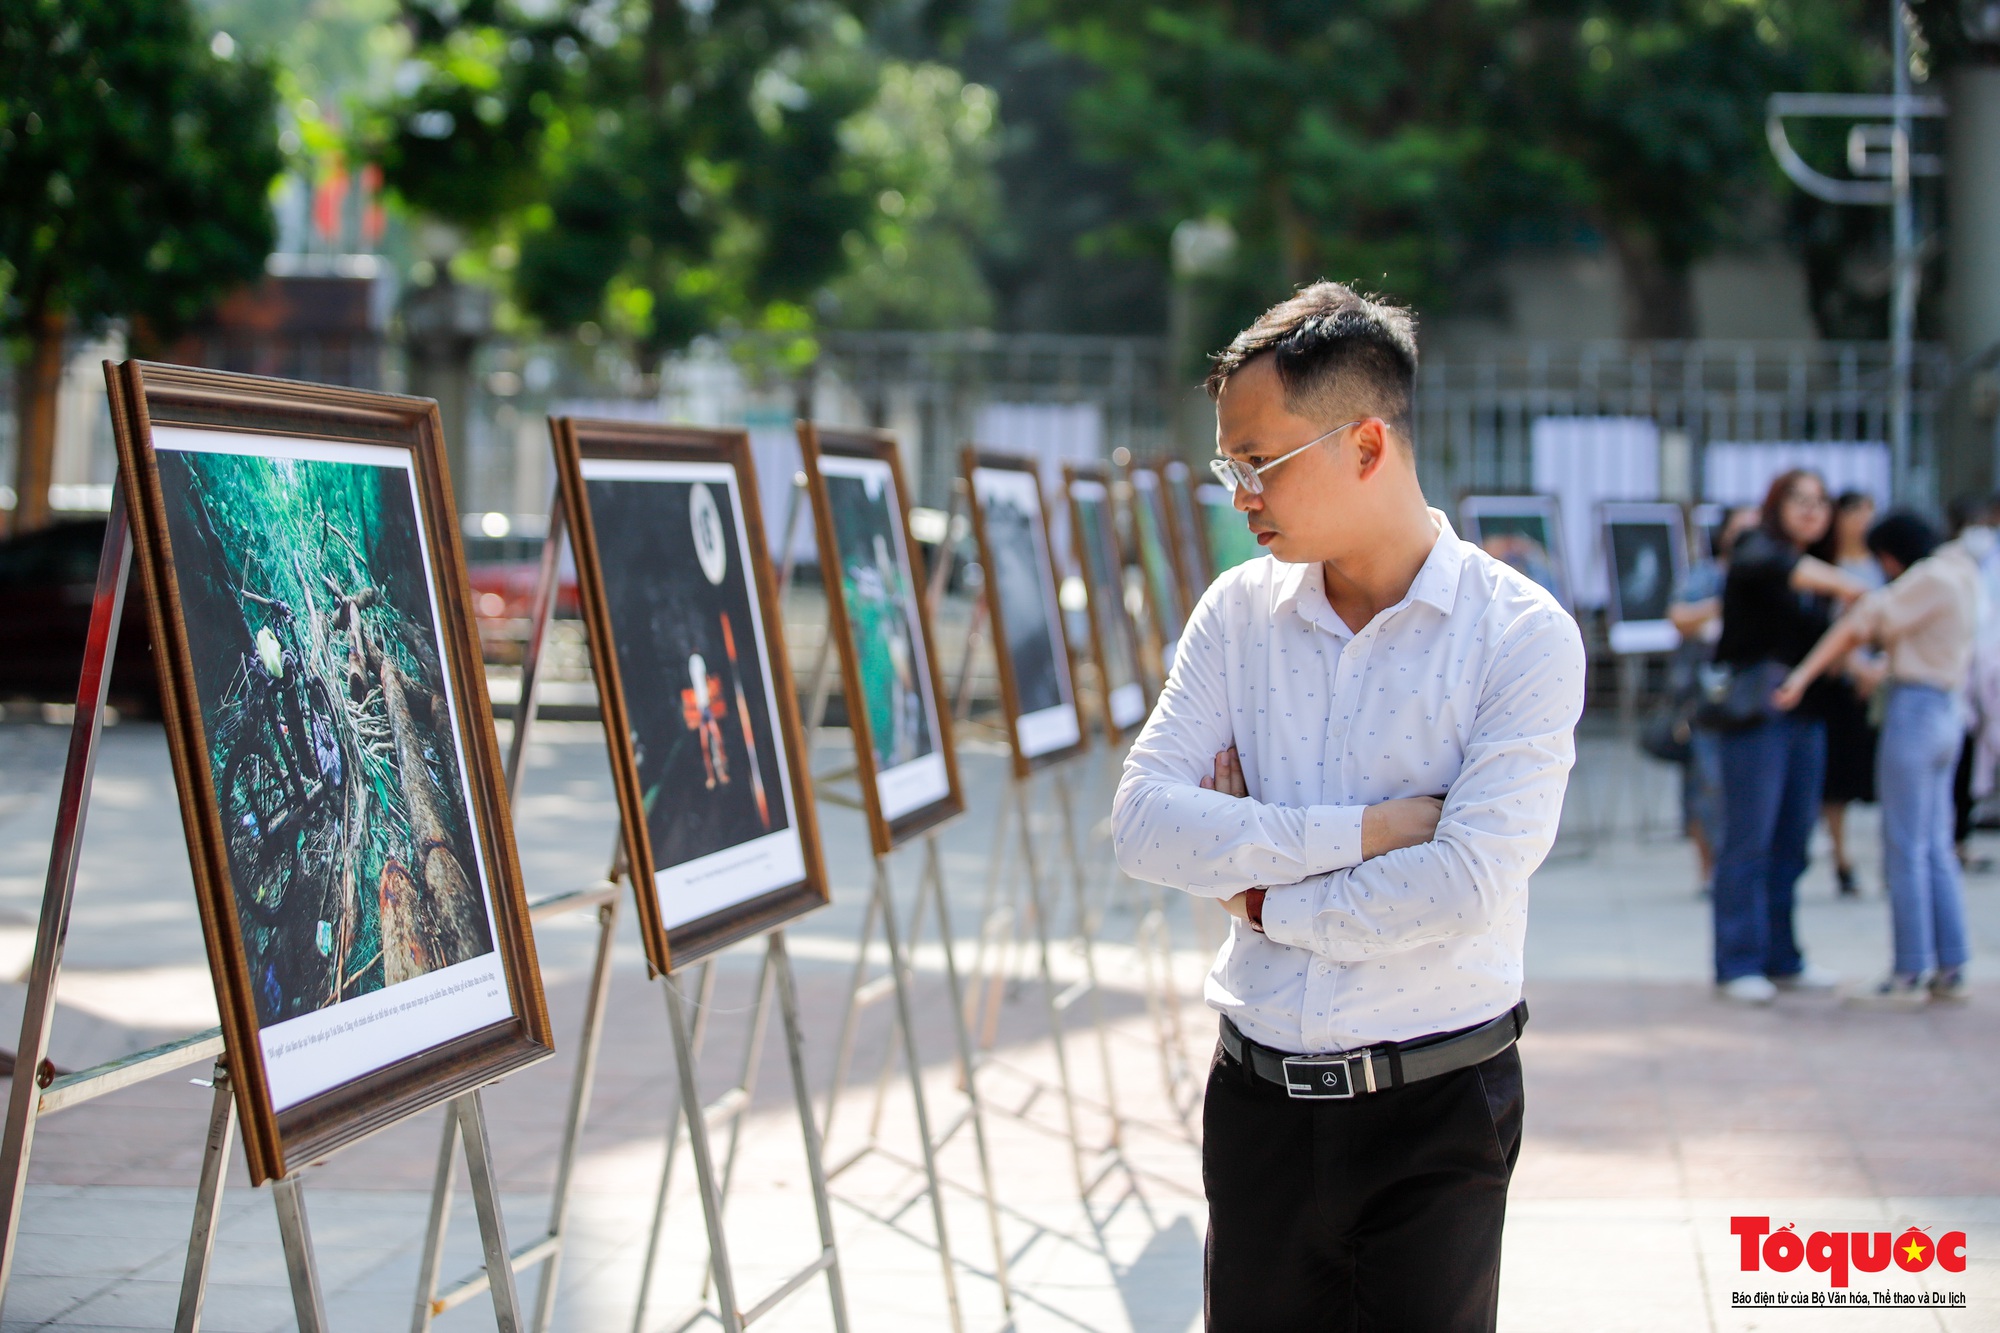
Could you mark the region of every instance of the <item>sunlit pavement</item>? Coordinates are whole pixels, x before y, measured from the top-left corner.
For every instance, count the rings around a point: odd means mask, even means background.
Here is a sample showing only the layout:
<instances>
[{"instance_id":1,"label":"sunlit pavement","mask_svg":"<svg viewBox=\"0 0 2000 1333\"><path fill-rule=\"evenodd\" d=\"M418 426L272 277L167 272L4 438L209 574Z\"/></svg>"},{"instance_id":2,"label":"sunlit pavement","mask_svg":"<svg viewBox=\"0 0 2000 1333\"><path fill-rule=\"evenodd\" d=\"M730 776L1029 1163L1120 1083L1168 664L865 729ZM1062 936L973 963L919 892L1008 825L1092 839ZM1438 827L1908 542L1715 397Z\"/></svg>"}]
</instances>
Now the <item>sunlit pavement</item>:
<instances>
[{"instance_id":1,"label":"sunlit pavement","mask_svg":"<svg viewBox=\"0 0 2000 1333\"><path fill-rule=\"evenodd\" d=\"M1724 1007L1707 987L1707 920L1688 848L1671 837L1672 778L1593 739L1573 790L1563 842L1536 882L1529 953L1528 1128L1510 1210L1501 1322L1509 1330L1801 1328L1835 1324L1831 1312L1731 1309L1732 1293L1830 1293L1824 1273L1740 1273L1731 1215L1770 1216L1773 1228L1968 1232L1965 1272L1854 1274L1848 1292L1964 1292L1967 1309L1842 1309L1839 1328L2000 1329L2000 991L1985 984L2000 940L2000 877L1968 881L1977 957L1973 1003L1912 1014L1855 1014L1826 996L1786 996L1767 1011ZM1079 1205L1038 986L1011 987L983 1088L1019 1329L1178 1330L1199 1326L1201 1205L1197 1140L1164 1082L1162 1052L1138 985L1129 909L1109 913L1099 956L1124 1144L1086 1206ZM5 1329L170 1326L209 1092L187 1082L199 1069L157 1080L42 1123ZM129 723L108 731L70 941L55 1059L72 1068L213 1023L213 1007L159 728ZM629 1329L674 1083L659 983L648 983L627 912L557 1306L558 1328ZM335 1328L407 1327L440 1119L432 1113L365 1142L309 1173L307 1198ZM948 1328L930 1209L909 1169L877 1156L836 1180L834 1214L854 1330ZM562 1054L487 1095L515 1245L543 1227L594 924L580 915L538 931ZM732 1256L746 1304L814 1252L813 1221L781 1050L766 1049L729 1208ZM518 830L531 897L578 885L600 873L613 832L599 729L550 724L534 747ZM42 883L64 730L0 725L0 970L22 968ZM788 931L800 978L812 1078L823 1093L868 879L859 817L823 809L836 904ZM290 1325L289 1297L269 1199L243 1185L240 1163L226 1195L204 1328L261 1331ZM1866 899L1836 901L1823 852L1805 880L1801 929L1810 957L1859 983L1885 966L1888 935L1871 816L1854 819ZM684 1149L677 1163L646 1329L672 1327L700 1294L705 1238ZM967 756L975 812L946 835L955 927L970 954L1002 770L996 755ZM948 1183L946 1220L967 1329L1003 1323L984 1206ZM738 950L723 963L703 1074L712 1093L734 1078L757 954ZM935 950L918 952L921 1039L934 1121L958 1106ZM873 1011L828 1144L835 1159L862 1141L885 1048L886 1006ZM1099 1056L1082 1003L1070 1008L1067 1049L1091 1150L1108 1140ZM1188 1064L1202 1068L1214 1026L1193 998L1203 965L1192 920L1175 906ZM758 1327L831 1328L823 1285L813 1283ZM907 1154L916 1146L906 1085L889 1082L880 1139ZM444 1270L453 1278L477 1266L477 1234L462 1187ZM1086 826L1101 815L1109 780L1102 766L1075 776ZM948 1182L977 1181L970 1136L961 1132L941 1157ZM483 1298L441 1317L439 1329L491 1327ZM20 986L10 985L0 1025L17 1023ZM1079 973L1074 953L1057 951L1064 981ZM907 911L915 866L900 867Z\"/></svg>"}]
</instances>

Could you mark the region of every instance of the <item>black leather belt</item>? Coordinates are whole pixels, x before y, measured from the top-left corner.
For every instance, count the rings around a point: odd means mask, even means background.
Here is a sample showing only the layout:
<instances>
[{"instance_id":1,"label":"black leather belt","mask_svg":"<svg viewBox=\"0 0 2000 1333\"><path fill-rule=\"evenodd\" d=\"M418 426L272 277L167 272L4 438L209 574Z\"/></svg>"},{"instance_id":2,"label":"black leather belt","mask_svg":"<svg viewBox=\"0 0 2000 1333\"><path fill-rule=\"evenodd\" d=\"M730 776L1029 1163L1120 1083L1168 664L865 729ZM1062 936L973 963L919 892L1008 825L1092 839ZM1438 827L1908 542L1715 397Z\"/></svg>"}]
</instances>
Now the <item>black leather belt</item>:
<instances>
[{"instance_id":1,"label":"black leather belt","mask_svg":"<svg viewBox=\"0 0 2000 1333\"><path fill-rule=\"evenodd\" d=\"M1345 1099L1398 1087L1482 1063L1514 1045L1527 1024L1528 1010L1524 999L1508 1012L1476 1027L1406 1043L1386 1043L1356 1051L1310 1056L1288 1054L1246 1039L1226 1016L1221 1019L1221 1040L1225 1053L1260 1079L1282 1087L1295 1099Z\"/></svg>"}]
</instances>

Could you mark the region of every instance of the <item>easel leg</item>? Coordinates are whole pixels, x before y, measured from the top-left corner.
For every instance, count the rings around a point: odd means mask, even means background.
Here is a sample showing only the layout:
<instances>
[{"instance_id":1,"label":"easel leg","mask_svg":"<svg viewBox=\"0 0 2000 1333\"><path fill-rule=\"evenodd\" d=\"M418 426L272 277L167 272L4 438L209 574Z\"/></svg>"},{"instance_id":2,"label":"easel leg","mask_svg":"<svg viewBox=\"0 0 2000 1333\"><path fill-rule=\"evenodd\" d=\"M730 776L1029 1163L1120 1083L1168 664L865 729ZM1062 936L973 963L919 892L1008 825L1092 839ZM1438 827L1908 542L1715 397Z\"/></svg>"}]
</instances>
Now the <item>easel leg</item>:
<instances>
[{"instance_id":1,"label":"easel leg","mask_svg":"<svg viewBox=\"0 0 2000 1333\"><path fill-rule=\"evenodd\" d=\"M499 1195L497 1177L493 1165L480 1092L476 1090L454 1100L452 1110L459 1122L498 1329L503 1333L519 1333L520 1325L518 1296Z\"/></svg>"},{"instance_id":2,"label":"easel leg","mask_svg":"<svg viewBox=\"0 0 2000 1333\"><path fill-rule=\"evenodd\" d=\"M295 1172L276 1181L273 1186L274 1201L292 1294L299 1333L329 1333L324 1299L313 1251L300 1174Z\"/></svg>"},{"instance_id":3,"label":"easel leg","mask_svg":"<svg viewBox=\"0 0 2000 1333\"><path fill-rule=\"evenodd\" d=\"M733 1095L734 1107L728 1116L729 1130L720 1177L719 1193L726 1206L733 1180L733 1173L741 1140L743 1123L754 1099L763 1043L768 1028L769 1000L773 969L773 957L767 949L758 977L751 1012L751 1022ZM705 1281L702 1295L706 1297L708 1288Z\"/></svg>"},{"instance_id":4,"label":"easel leg","mask_svg":"<svg viewBox=\"0 0 2000 1333\"><path fill-rule=\"evenodd\" d=\"M1015 801L1020 850L1035 930L1039 972L1058 1074L1079 1196L1088 1196L1090 1184L1084 1165L1082 1141L1076 1111L1074 1089L1067 1060L1061 1007L1050 955L1048 916L1040 864L1035 851L1031 819L1031 803L1022 790Z\"/></svg>"},{"instance_id":5,"label":"easel leg","mask_svg":"<svg viewBox=\"0 0 2000 1333\"><path fill-rule=\"evenodd\" d=\"M716 1288L720 1321L725 1333L742 1333L743 1321L736 1294L723 1225L722 1203L711 1159L703 1105L696 1076L695 1053L681 996L670 975L662 978L674 1046L681 1097L681 1115L685 1120L710 1243L711 1268Z\"/></svg>"},{"instance_id":6,"label":"easel leg","mask_svg":"<svg viewBox=\"0 0 2000 1333\"><path fill-rule=\"evenodd\" d=\"M448 1105L445 1111L431 1199L429 1219L421 1256L417 1296L412 1319L412 1333L427 1333L434 1315L434 1300L440 1275L445 1235L455 1191L455 1173L459 1134L459 1121L454 1109Z\"/></svg>"},{"instance_id":7,"label":"easel leg","mask_svg":"<svg viewBox=\"0 0 2000 1333\"><path fill-rule=\"evenodd\" d=\"M226 1177L227 1164L235 1127L235 1105L226 1066L219 1061L214 1068L212 1108L176 1319L176 1333L198 1333L212 1253L218 1208Z\"/></svg>"},{"instance_id":8,"label":"easel leg","mask_svg":"<svg viewBox=\"0 0 2000 1333\"><path fill-rule=\"evenodd\" d=\"M983 1112L977 1086L975 1058L964 1010L964 997L955 963L955 941L948 909L940 845L935 835L926 838L925 877L934 898L943 953L950 1005L964 1091L968 1101L985 1205L994 1248L996 1276L1004 1310L1011 1314L1013 1306L1005 1243L1001 1230Z\"/></svg>"},{"instance_id":9,"label":"easel leg","mask_svg":"<svg viewBox=\"0 0 2000 1333\"><path fill-rule=\"evenodd\" d=\"M40 1074L46 1055L55 1011L56 987L72 905L104 708L131 566L131 542L122 475L114 485L111 509L101 551L91 615L31 966L28 973L21 1028L0 1151L0 1299L3 1303L12 1268L41 1094Z\"/></svg>"},{"instance_id":10,"label":"easel leg","mask_svg":"<svg viewBox=\"0 0 2000 1333\"><path fill-rule=\"evenodd\" d=\"M836 1333L847 1333L848 1323L843 1281L839 1266L820 1136L815 1123L811 1094L803 1063L803 1037L794 978L782 931L773 931L768 946L775 976L786 1042L787 1057L804 1144L822 1247L821 1263L825 1270Z\"/></svg>"},{"instance_id":11,"label":"easel leg","mask_svg":"<svg viewBox=\"0 0 2000 1333\"><path fill-rule=\"evenodd\" d=\"M1091 1013L1099 1050L1106 1105L1110 1121L1109 1143L1114 1149L1122 1144L1122 1130L1108 1032L1103 1012L1102 993L1095 961L1094 943L1098 925L1091 917L1088 887L1075 826L1073 810L1074 802L1065 771L1059 767L1053 775L1056 801L1063 832L1063 847L1069 863L1078 944L1083 959Z\"/></svg>"},{"instance_id":12,"label":"easel leg","mask_svg":"<svg viewBox=\"0 0 2000 1333\"><path fill-rule=\"evenodd\" d=\"M599 936L588 999L551 1204L548 1237L554 1243L545 1262L530 1326L534 1333L546 1333L552 1318L563 1251L568 1242L567 1211L579 1143L588 1115L608 999L619 900L615 896L598 908Z\"/></svg>"},{"instance_id":13,"label":"easel leg","mask_svg":"<svg viewBox=\"0 0 2000 1333\"><path fill-rule=\"evenodd\" d=\"M925 1095L922 1086L922 1064L914 1024L914 1013L908 992L910 976L897 931L895 910L886 858L876 857L874 891L879 903L906 1063L909 1074L922 1158L933 1212L951 1327L961 1331L963 1322L948 1234L943 1197Z\"/></svg>"},{"instance_id":14,"label":"easel leg","mask_svg":"<svg viewBox=\"0 0 2000 1333\"><path fill-rule=\"evenodd\" d=\"M824 1114L819 1123L822 1139L830 1137L841 1091L850 1072L854 1046L862 1010L871 1002L867 979L868 955L880 909L880 899L872 892L864 909L864 916L857 942L855 964L835 1048L835 1057L827 1094Z\"/></svg>"},{"instance_id":15,"label":"easel leg","mask_svg":"<svg viewBox=\"0 0 2000 1333\"><path fill-rule=\"evenodd\" d=\"M652 1279L662 1237L676 1153L683 1121L682 1103L677 1095L670 1107L664 1140L664 1152L661 1173L641 1275L641 1286L635 1306L633 1333L643 1333L650 1300ZM690 1042L694 1059L698 1062L704 1048L708 1017L711 1012L717 973L712 959L701 962L696 977L696 1015Z\"/></svg>"}]
</instances>

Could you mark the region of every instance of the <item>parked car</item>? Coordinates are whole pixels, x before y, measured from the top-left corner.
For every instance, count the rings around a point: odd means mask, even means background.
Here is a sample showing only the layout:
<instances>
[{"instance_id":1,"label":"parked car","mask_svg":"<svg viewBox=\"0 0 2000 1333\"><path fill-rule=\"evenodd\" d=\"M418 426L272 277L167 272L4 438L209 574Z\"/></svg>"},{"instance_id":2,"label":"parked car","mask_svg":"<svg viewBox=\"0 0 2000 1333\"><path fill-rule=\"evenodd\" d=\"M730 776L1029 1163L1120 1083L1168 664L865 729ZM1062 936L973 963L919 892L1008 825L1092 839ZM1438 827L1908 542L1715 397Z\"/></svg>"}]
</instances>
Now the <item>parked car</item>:
<instances>
[{"instance_id":1,"label":"parked car","mask_svg":"<svg viewBox=\"0 0 2000 1333\"><path fill-rule=\"evenodd\" d=\"M81 674L99 561L108 521L103 517L58 522L40 530L0 541L0 700L73 703ZM161 711L144 595L135 566L128 588L110 682L109 701L122 712L152 716Z\"/></svg>"}]
</instances>

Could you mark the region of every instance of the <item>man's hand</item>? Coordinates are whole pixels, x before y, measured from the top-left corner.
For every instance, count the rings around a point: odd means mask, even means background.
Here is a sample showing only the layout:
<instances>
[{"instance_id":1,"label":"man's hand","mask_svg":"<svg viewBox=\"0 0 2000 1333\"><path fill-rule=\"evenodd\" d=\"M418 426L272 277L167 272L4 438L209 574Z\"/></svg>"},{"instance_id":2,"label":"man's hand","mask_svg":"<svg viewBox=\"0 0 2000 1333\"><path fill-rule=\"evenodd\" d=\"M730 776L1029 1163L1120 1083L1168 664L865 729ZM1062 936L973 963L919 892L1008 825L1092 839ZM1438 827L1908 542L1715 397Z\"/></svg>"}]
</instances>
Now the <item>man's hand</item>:
<instances>
[{"instance_id":1,"label":"man's hand","mask_svg":"<svg viewBox=\"0 0 2000 1333\"><path fill-rule=\"evenodd\" d=\"M1214 756L1214 775L1200 778L1198 785L1204 789L1214 790L1233 797L1248 797L1247 784L1243 775L1237 750L1232 746Z\"/></svg>"},{"instance_id":2,"label":"man's hand","mask_svg":"<svg viewBox=\"0 0 2000 1333\"><path fill-rule=\"evenodd\" d=\"M1362 854L1364 861L1392 851L1433 841L1442 810L1442 798L1426 796L1394 799L1367 806L1362 815Z\"/></svg>"}]
</instances>

